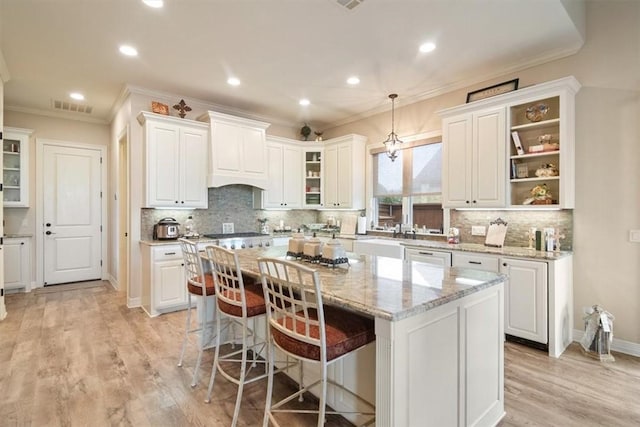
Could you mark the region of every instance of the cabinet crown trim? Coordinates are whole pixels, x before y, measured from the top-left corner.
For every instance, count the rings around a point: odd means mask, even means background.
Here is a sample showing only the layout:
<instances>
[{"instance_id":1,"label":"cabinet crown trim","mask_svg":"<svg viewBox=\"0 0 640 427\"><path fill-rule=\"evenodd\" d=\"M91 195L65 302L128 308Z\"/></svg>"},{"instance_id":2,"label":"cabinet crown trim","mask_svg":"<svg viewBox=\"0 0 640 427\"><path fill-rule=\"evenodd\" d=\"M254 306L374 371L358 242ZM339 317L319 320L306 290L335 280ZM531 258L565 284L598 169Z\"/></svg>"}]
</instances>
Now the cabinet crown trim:
<instances>
[{"instance_id":1,"label":"cabinet crown trim","mask_svg":"<svg viewBox=\"0 0 640 427\"><path fill-rule=\"evenodd\" d=\"M266 129L270 126L270 123L240 117L213 111L207 111L207 112L198 117L197 120L208 123L212 121L224 122L231 123L238 125L244 125L257 128Z\"/></svg>"},{"instance_id":2,"label":"cabinet crown trim","mask_svg":"<svg viewBox=\"0 0 640 427\"><path fill-rule=\"evenodd\" d=\"M481 100L437 111L437 114L444 118L450 116L468 112L476 111L480 108L499 106L509 106L512 102L521 103L523 98L527 96L536 96L542 93L547 93L551 91L569 90L574 95L580 90L581 85L574 76L570 76L547 82L532 85L527 87L503 94Z\"/></svg>"},{"instance_id":3,"label":"cabinet crown trim","mask_svg":"<svg viewBox=\"0 0 640 427\"><path fill-rule=\"evenodd\" d=\"M208 125L204 123L198 121L171 116L154 113L142 111L138 114L137 119L140 125L144 125L147 120L154 121L161 121L165 123L171 123L176 125L185 126L197 127L203 129L208 129Z\"/></svg>"}]
</instances>

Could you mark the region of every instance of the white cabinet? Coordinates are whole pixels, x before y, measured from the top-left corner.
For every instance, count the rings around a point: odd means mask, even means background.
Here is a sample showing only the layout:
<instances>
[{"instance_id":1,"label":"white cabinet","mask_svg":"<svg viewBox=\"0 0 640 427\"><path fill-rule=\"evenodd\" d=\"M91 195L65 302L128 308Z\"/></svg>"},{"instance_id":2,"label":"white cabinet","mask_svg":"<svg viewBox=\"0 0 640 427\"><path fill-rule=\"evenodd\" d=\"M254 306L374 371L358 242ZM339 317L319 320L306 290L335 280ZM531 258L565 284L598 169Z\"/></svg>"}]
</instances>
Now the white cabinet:
<instances>
[{"instance_id":1,"label":"white cabinet","mask_svg":"<svg viewBox=\"0 0 640 427\"><path fill-rule=\"evenodd\" d=\"M443 206L451 208L470 207L505 207L505 152L506 148L505 123L506 107L494 107L478 111L468 112L460 115L443 118Z\"/></svg>"},{"instance_id":2,"label":"white cabinet","mask_svg":"<svg viewBox=\"0 0 640 427\"><path fill-rule=\"evenodd\" d=\"M473 254L465 252L454 252L452 258L452 266L494 272L499 272L499 260L497 257L490 255Z\"/></svg>"},{"instance_id":3,"label":"white cabinet","mask_svg":"<svg viewBox=\"0 0 640 427\"><path fill-rule=\"evenodd\" d=\"M498 208L502 207L532 209L553 207L558 208L575 208L575 96L581 86L574 77L570 76L441 111L443 136L443 206L451 208ZM542 192L551 196L541 197Z\"/></svg>"},{"instance_id":4,"label":"white cabinet","mask_svg":"<svg viewBox=\"0 0 640 427\"><path fill-rule=\"evenodd\" d=\"M508 281L505 290L505 333L514 336L545 344L548 342L547 330L548 320L547 293L548 286L547 281L547 263L502 257L500 261L500 272L508 275Z\"/></svg>"},{"instance_id":5,"label":"white cabinet","mask_svg":"<svg viewBox=\"0 0 640 427\"><path fill-rule=\"evenodd\" d=\"M323 183L324 169L323 164L324 152L322 147L315 147L313 148L307 148L303 149L304 175L304 197L303 204L305 209L314 209L322 207L324 202L323 193Z\"/></svg>"},{"instance_id":6,"label":"white cabinet","mask_svg":"<svg viewBox=\"0 0 640 427\"><path fill-rule=\"evenodd\" d=\"M186 308L187 304L187 293L182 252L180 246L171 244L154 246L143 245L142 304L143 309L152 317L156 316L164 312L174 311Z\"/></svg>"},{"instance_id":7,"label":"white cabinet","mask_svg":"<svg viewBox=\"0 0 640 427\"><path fill-rule=\"evenodd\" d=\"M4 288L8 290L11 289L24 289L26 292L30 290L31 283L30 242L30 238L4 238L4 246L3 250L4 254Z\"/></svg>"},{"instance_id":8,"label":"white cabinet","mask_svg":"<svg viewBox=\"0 0 640 427\"><path fill-rule=\"evenodd\" d=\"M580 86L573 77L531 87L527 94L516 99L509 107L509 118L511 141L509 153L511 172L508 190L508 206L513 207L521 207L526 209L555 207L570 209L575 207L575 95ZM544 187L548 194L545 198L532 198L532 189L537 186ZM515 137L519 140L523 150L519 152L515 146Z\"/></svg>"},{"instance_id":9,"label":"white cabinet","mask_svg":"<svg viewBox=\"0 0 640 427\"><path fill-rule=\"evenodd\" d=\"M207 163L207 137L208 129L207 125L199 122L145 112L141 112L137 119L144 127L144 136L146 160L146 175L145 179L146 207L155 208L161 207L168 208L208 208L208 192L206 183Z\"/></svg>"},{"instance_id":10,"label":"white cabinet","mask_svg":"<svg viewBox=\"0 0 640 427\"><path fill-rule=\"evenodd\" d=\"M452 262L452 255L450 252L446 252L436 251L429 249L405 248L405 259L411 261L415 261L427 263L436 265L444 267L450 267Z\"/></svg>"},{"instance_id":11,"label":"white cabinet","mask_svg":"<svg viewBox=\"0 0 640 427\"><path fill-rule=\"evenodd\" d=\"M364 174L366 137L358 135L348 135L340 138L336 138L325 141L324 157L324 184L323 207L341 209L365 209L365 203L365 179Z\"/></svg>"},{"instance_id":12,"label":"white cabinet","mask_svg":"<svg viewBox=\"0 0 640 427\"><path fill-rule=\"evenodd\" d=\"M29 207L29 140L33 130L5 127L3 134L3 197L4 207Z\"/></svg>"},{"instance_id":13,"label":"white cabinet","mask_svg":"<svg viewBox=\"0 0 640 427\"><path fill-rule=\"evenodd\" d=\"M267 143L267 151L268 183L267 188L262 195L264 208L287 208L291 209L302 208L303 184L302 148L294 143L287 143L278 138L270 137Z\"/></svg>"},{"instance_id":14,"label":"white cabinet","mask_svg":"<svg viewBox=\"0 0 640 427\"><path fill-rule=\"evenodd\" d=\"M267 156L266 137L265 133L270 124L250 119L246 119L217 112L209 111L198 119L208 122L210 126L210 162L207 182L209 187L217 187L230 184L244 184L266 189L268 184Z\"/></svg>"}]
</instances>

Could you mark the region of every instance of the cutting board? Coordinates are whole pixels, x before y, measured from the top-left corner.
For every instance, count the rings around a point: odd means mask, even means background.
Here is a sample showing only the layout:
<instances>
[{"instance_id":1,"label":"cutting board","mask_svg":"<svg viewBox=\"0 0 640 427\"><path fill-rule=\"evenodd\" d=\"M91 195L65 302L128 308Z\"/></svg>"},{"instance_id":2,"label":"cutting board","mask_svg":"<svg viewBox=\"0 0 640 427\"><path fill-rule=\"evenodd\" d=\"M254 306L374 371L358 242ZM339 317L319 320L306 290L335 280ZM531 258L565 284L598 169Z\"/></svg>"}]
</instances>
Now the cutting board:
<instances>
[{"instance_id":1,"label":"cutting board","mask_svg":"<svg viewBox=\"0 0 640 427\"><path fill-rule=\"evenodd\" d=\"M357 216L353 215L350 215L343 217L340 229L340 235L347 235L351 236L355 235L356 228L357 222Z\"/></svg>"},{"instance_id":2,"label":"cutting board","mask_svg":"<svg viewBox=\"0 0 640 427\"><path fill-rule=\"evenodd\" d=\"M500 218L490 223L488 230L486 235L485 246L498 247L502 247L504 243L505 238L507 229L507 223Z\"/></svg>"}]
</instances>

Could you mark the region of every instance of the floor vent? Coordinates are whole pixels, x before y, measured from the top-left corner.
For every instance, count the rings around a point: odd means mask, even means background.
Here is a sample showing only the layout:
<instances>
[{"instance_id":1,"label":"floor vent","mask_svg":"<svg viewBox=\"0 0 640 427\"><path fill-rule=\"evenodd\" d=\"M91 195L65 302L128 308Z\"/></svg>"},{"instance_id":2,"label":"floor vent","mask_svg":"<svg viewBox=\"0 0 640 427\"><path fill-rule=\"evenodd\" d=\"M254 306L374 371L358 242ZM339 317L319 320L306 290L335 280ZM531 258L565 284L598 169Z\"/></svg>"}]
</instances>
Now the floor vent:
<instances>
[{"instance_id":1,"label":"floor vent","mask_svg":"<svg viewBox=\"0 0 640 427\"><path fill-rule=\"evenodd\" d=\"M338 4L350 10L354 9L356 7L365 1L363 0L336 0Z\"/></svg>"},{"instance_id":2,"label":"floor vent","mask_svg":"<svg viewBox=\"0 0 640 427\"><path fill-rule=\"evenodd\" d=\"M52 100L52 104L54 109L62 110L65 111L82 113L91 114L93 109L92 106L85 105L71 102L58 100Z\"/></svg>"}]
</instances>

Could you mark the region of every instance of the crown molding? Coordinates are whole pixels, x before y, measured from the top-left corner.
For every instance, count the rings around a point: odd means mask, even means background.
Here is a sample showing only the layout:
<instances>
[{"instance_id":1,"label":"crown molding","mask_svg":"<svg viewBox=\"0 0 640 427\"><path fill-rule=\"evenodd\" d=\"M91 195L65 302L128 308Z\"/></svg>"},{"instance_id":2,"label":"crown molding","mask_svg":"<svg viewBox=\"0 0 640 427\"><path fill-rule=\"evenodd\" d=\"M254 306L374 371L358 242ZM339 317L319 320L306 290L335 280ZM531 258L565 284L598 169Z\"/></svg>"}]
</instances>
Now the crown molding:
<instances>
[{"instance_id":1,"label":"crown molding","mask_svg":"<svg viewBox=\"0 0 640 427\"><path fill-rule=\"evenodd\" d=\"M5 105L5 111L10 111L28 114L43 116L54 118L85 122L88 123L104 125L108 125L110 122L104 119L99 119L91 117L81 117L71 116L63 112L53 111L31 108L20 107L18 106Z\"/></svg>"}]
</instances>

